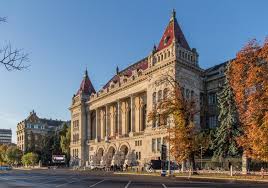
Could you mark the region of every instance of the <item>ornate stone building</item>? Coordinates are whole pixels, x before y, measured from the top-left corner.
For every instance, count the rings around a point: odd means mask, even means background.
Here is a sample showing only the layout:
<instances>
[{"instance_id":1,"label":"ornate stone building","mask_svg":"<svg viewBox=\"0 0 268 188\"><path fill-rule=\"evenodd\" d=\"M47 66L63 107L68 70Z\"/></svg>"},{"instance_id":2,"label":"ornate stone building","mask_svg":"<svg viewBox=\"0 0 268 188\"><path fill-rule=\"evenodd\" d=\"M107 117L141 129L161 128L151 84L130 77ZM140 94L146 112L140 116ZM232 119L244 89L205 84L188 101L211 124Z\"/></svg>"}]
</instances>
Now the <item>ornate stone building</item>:
<instances>
[{"instance_id":1,"label":"ornate stone building","mask_svg":"<svg viewBox=\"0 0 268 188\"><path fill-rule=\"evenodd\" d=\"M17 144L18 148L24 152L26 152L30 145L30 142L34 143L36 148L40 147L39 146L38 144L41 138L41 136L52 134L56 131L61 128L64 123L70 124L69 123L64 121L56 120L41 118L38 117L35 111L32 111L26 119L18 123L16 132L17 134ZM30 139L35 139L33 140Z\"/></svg>"},{"instance_id":2,"label":"ornate stone building","mask_svg":"<svg viewBox=\"0 0 268 188\"><path fill-rule=\"evenodd\" d=\"M195 97L198 101L198 107L204 108L207 104L207 90L210 94L210 89L212 80L208 79L209 75L213 70L217 71L218 67L206 70L199 67L198 60L198 54L195 48L190 48L178 23L176 17L174 10L158 46L153 48L152 52L146 57L121 71L117 70L116 74L113 77L103 88L96 92L90 80L86 71L82 82L78 91L72 98L72 104L70 108L71 114L71 154L72 160L78 159L81 166L85 165L89 163L105 165L116 165L135 163L142 165L152 159L158 159L160 155L161 144L166 144L166 138L168 135L167 130L168 126L172 126L172 119L165 121L165 124L160 126L159 122L148 122L147 119L148 114L154 107L157 102L168 96L171 87L169 83L160 81L168 75L179 82L183 90L185 97ZM202 110L200 114L196 115L195 122L198 126L206 127L209 120L207 110ZM217 76L213 79L219 80L221 78Z\"/></svg>"}]
</instances>

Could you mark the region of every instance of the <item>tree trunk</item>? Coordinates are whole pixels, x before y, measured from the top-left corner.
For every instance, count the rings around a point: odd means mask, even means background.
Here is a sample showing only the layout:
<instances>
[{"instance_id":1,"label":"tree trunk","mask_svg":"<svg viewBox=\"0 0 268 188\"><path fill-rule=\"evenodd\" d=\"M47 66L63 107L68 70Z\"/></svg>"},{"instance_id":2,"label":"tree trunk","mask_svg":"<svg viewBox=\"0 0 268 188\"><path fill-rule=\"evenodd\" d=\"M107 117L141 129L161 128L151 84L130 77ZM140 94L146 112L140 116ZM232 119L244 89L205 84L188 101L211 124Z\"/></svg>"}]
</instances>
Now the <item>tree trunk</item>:
<instances>
[{"instance_id":1,"label":"tree trunk","mask_svg":"<svg viewBox=\"0 0 268 188\"><path fill-rule=\"evenodd\" d=\"M195 159L194 154L191 154L190 157L189 162L190 160L190 166L192 174L197 174L196 169Z\"/></svg>"}]
</instances>

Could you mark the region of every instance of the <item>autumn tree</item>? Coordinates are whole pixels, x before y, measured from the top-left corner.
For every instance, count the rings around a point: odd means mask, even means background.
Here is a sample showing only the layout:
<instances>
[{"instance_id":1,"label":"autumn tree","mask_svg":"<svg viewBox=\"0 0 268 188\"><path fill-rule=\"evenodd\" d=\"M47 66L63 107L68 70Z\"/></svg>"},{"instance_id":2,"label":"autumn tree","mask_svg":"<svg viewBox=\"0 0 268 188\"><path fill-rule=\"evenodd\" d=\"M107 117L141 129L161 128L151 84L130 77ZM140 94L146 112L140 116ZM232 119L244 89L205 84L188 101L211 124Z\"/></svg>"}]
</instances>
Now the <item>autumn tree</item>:
<instances>
[{"instance_id":1,"label":"autumn tree","mask_svg":"<svg viewBox=\"0 0 268 188\"><path fill-rule=\"evenodd\" d=\"M24 64L27 63L29 60L29 54L25 53L22 49L14 48L12 47L10 43L0 48L0 64L4 66L6 70L10 71L15 70L19 70L26 69L29 65ZM0 17L0 23L4 23L7 22L7 18L5 17Z\"/></svg>"},{"instance_id":2,"label":"autumn tree","mask_svg":"<svg viewBox=\"0 0 268 188\"><path fill-rule=\"evenodd\" d=\"M225 82L221 90L218 95L218 99L219 117L218 115L219 125L215 131L215 138L212 143L211 149L213 150L213 158L215 159L222 160L223 158L237 156L241 153L241 149L239 147L237 143L237 139L240 135L241 133L241 129L239 125L238 115L234 99L234 95L229 83L229 78L228 74L230 65L229 63L226 68L225 75Z\"/></svg>"},{"instance_id":3,"label":"autumn tree","mask_svg":"<svg viewBox=\"0 0 268 188\"><path fill-rule=\"evenodd\" d=\"M174 79L170 76L163 76L164 78L159 82L165 83L171 86L171 91L169 91L167 96L162 99L153 109L153 111L149 113L148 121L158 121L160 126L167 123L167 119L171 119L173 125L167 128L170 135L167 139L170 145L170 150L171 154L177 162L182 163L187 160L189 161L192 169L194 170L196 169L195 160L195 156L199 155L201 145L205 151L208 147L208 143L209 143L207 135L202 133L199 127L196 126L195 121L195 116L199 111L196 105L196 100L194 96L188 98L183 95L179 82Z\"/></svg>"},{"instance_id":4,"label":"autumn tree","mask_svg":"<svg viewBox=\"0 0 268 188\"><path fill-rule=\"evenodd\" d=\"M238 142L243 149L246 156L255 159L266 161L268 161L268 62L268 40L266 40L262 46L257 43L256 40L252 40L240 51L236 54L236 59L231 63L229 75L230 79L230 84L234 92L235 99L243 132L242 136L239 137Z\"/></svg>"}]
</instances>

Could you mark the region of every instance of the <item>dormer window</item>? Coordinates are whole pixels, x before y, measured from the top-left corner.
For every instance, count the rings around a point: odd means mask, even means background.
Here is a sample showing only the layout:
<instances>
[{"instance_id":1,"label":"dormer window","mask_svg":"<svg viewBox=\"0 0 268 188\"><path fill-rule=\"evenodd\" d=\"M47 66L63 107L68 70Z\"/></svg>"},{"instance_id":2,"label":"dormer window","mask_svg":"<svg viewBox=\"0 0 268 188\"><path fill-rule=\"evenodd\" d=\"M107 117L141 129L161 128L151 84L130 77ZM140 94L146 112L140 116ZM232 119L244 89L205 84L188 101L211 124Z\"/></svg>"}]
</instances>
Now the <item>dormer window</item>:
<instances>
[{"instance_id":1,"label":"dormer window","mask_svg":"<svg viewBox=\"0 0 268 188\"><path fill-rule=\"evenodd\" d=\"M169 35L165 37L164 41L164 45L165 45L169 42L170 36Z\"/></svg>"}]
</instances>

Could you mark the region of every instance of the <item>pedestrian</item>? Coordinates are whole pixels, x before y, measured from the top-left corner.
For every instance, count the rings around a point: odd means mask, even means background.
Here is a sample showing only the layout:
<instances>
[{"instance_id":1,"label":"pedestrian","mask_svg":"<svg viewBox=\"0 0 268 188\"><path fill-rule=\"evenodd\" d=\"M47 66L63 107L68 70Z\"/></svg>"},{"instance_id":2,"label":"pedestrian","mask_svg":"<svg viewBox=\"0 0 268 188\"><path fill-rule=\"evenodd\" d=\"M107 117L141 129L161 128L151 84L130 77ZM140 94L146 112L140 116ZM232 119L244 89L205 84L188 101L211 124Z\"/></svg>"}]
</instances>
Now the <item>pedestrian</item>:
<instances>
[{"instance_id":1,"label":"pedestrian","mask_svg":"<svg viewBox=\"0 0 268 188\"><path fill-rule=\"evenodd\" d=\"M230 171L232 165L230 161L228 159L228 165Z\"/></svg>"}]
</instances>

